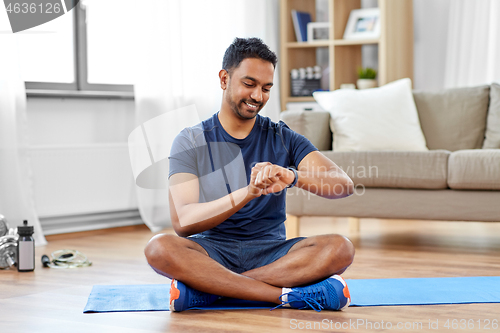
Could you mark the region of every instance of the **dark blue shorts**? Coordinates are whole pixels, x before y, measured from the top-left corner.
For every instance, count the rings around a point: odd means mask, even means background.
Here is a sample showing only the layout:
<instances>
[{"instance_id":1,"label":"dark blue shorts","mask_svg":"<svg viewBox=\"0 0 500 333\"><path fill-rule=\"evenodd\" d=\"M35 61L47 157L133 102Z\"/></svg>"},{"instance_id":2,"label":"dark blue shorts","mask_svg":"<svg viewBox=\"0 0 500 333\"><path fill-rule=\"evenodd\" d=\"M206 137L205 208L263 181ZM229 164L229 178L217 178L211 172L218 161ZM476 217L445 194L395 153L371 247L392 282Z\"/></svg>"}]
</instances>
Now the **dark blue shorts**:
<instances>
[{"instance_id":1,"label":"dark blue shorts","mask_svg":"<svg viewBox=\"0 0 500 333\"><path fill-rule=\"evenodd\" d=\"M189 237L188 239L197 243L203 247L211 258L230 270L237 273L242 273L252 269L267 265L286 255L291 247L300 240L305 239L305 237L300 237L287 240L246 240L242 241L236 240L223 240L206 237Z\"/></svg>"}]
</instances>

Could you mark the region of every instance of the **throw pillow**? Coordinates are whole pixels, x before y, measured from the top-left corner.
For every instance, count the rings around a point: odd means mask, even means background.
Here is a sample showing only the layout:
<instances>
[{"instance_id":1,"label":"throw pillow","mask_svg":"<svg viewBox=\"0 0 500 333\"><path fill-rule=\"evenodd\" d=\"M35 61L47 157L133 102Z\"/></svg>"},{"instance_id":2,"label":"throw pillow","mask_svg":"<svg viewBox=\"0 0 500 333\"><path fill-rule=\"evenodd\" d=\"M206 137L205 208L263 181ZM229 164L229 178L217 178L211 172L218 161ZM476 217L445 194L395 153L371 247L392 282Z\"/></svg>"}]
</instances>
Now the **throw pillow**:
<instances>
[{"instance_id":1,"label":"throw pillow","mask_svg":"<svg viewBox=\"0 0 500 333\"><path fill-rule=\"evenodd\" d=\"M414 92L413 95L417 108L422 129L429 149L442 149L453 151L464 149L478 149L482 147L484 139L488 106L489 86L481 86L477 87L455 88L434 92Z\"/></svg>"},{"instance_id":2,"label":"throw pillow","mask_svg":"<svg viewBox=\"0 0 500 333\"><path fill-rule=\"evenodd\" d=\"M312 94L320 106L331 113L331 127L333 134L333 151L367 151L388 150L411 151L427 151L425 139L420 126L418 115L412 95L411 80L407 78L390 83L378 88L359 90L342 89L328 92L316 92Z\"/></svg>"},{"instance_id":3,"label":"throw pillow","mask_svg":"<svg viewBox=\"0 0 500 333\"><path fill-rule=\"evenodd\" d=\"M485 138L482 149L496 149L500 148L500 85L496 83L492 83L490 90L490 103L488 112L486 130L485 134Z\"/></svg>"}]
</instances>

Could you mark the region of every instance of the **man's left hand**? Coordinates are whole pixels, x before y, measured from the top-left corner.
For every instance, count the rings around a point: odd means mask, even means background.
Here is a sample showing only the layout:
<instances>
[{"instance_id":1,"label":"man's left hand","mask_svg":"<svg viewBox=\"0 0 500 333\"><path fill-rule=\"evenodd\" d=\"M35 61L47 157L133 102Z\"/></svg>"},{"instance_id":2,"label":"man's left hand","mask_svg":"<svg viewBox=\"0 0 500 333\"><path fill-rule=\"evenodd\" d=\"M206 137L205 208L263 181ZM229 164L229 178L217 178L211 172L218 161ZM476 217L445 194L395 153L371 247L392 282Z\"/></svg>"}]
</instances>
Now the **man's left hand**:
<instances>
[{"instance_id":1,"label":"man's left hand","mask_svg":"<svg viewBox=\"0 0 500 333\"><path fill-rule=\"evenodd\" d=\"M258 163L252 168L252 174L251 181L253 181L253 185L264 190L262 194L267 194L279 192L281 191L294 181L295 175L293 171L289 170L278 165L273 164L269 162L264 162Z\"/></svg>"}]
</instances>

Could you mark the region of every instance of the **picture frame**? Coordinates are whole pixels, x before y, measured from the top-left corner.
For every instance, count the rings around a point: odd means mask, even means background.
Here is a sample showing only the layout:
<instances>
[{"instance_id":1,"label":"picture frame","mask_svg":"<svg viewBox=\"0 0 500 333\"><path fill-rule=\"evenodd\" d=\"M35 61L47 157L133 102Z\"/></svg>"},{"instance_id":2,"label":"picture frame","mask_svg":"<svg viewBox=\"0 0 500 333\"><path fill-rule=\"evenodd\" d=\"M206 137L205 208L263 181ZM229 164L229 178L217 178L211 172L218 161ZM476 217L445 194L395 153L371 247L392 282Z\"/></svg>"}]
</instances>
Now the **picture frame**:
<instances>
[{"instance_id":1,"label":"picture frame","mask_svg":"<svg viewBox=\"0 0 500 333\"><path fill-rule=\"evenodd\" d=\"M358 9L352 10L350 14L343 37L345 39L376 39L380 37L380 8L365 8L363 9Z\"/></svg>"},{"instance_id":2,"label":"picture frame","mask_svg":"<svg viewBox=\"0 0 500 333\"><path fill-rule=\"evenodd\" d=\"M320 41L327 40L329 39L330 23L328 22L311 22L307 24L307 41L310 42Z\"/></svg>"}]
</instances>

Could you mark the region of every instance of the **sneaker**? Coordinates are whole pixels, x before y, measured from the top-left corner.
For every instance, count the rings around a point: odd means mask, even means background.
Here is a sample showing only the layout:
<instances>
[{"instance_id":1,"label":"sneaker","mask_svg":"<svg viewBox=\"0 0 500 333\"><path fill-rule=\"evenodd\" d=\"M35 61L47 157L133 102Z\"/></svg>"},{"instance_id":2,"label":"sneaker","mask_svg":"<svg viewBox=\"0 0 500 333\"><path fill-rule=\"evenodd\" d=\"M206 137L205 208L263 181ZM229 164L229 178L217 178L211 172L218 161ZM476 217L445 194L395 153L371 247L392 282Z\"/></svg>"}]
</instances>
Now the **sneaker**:
<instances>
[{"instance_id":1,"label":"sneaker","mask_svg":"<svg viewBox=\"0 0 500 333\"><path fill-rule=\"evenodd\" d=\"M190 308L197 307L201 307L209 305L215 302L220 297L209 293L205 293L189 287L183 283L177 280L172 279L170 291L170 302L169 309L176 312L183 311Z\"/></svg>"},{"instance_id":2,"label":"sneaker","mask_svg":"<svg viewBox=\"0 0 500 333\"><path fill-rule=\"evenodd\" d=\"M290 307L300 309L313 309L319 312L324 309L329 310L341 310L349 306L350 302L350 294L347 285L342 277L338 275L333 275L333 276L315 284L302 287L297 287L289 289L290 291L280 296L280 300L284 303L276 307Z\"/></svg>"}]
</instances>

